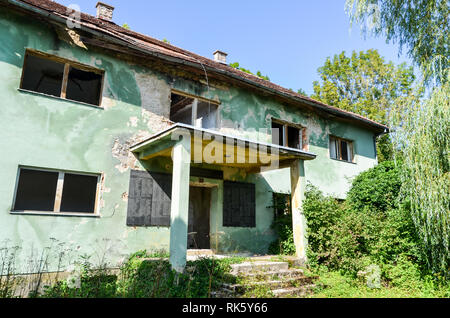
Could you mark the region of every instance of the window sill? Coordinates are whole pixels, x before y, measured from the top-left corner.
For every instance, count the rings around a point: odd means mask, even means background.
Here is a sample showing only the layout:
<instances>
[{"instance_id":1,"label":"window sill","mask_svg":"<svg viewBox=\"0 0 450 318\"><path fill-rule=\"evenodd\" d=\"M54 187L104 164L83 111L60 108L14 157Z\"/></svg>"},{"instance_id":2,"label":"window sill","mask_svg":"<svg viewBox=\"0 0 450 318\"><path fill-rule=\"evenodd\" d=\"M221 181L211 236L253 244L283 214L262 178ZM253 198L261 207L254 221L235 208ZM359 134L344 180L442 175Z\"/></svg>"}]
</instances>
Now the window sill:
<instances>
[{"instance_id":1,"label":"window sill","mask_svg":"<svg viewBox=\"0 0 450 318\"><path fill-rule=\"evenodd\" d=\"M351 161L347 161L333 158L329 158L332 160L345 163L352 164L356 165L358 163Z\"/></svg>"},{"instance_id":2,"label":"window sill","mask_svg":"<svg viewBox=\"0 0 450 318\"><path fill-rule=\"evenodd\" d=\"M49 98L62 101L79 104L80 105L87 106L89 107L103 110L104 109L102 106L91 104L86 103L74 100L64 98L56 96L46 94L38 92L28 90L20 88L18 88L18 91L22 93L30 94L40 96Z\"/></svg>"},{"instance_id":3,"label":"window sill","mask_svg":"<svg viewBox=\"0 0 450 318\"><path fill-rule=\"evenodd\" d=\"M68 217L83 217L96 218L100 218L100 214L88 213L80 213L60 212L36 211L27 210L25 210L27 211L10 211L10 214L15 215L26 215L47 216Z\"/></svg>"}]
</instances>

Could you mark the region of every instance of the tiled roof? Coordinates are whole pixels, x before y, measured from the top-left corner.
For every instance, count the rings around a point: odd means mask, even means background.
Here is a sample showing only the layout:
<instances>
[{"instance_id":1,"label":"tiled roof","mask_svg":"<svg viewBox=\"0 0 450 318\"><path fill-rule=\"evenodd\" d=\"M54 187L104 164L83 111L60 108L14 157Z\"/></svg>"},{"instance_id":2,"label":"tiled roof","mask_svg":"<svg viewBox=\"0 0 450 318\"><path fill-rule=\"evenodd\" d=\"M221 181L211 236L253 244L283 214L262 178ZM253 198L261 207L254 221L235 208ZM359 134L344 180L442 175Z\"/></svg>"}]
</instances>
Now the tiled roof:
<instances>
[{"instance_id":1,"label":"tiled roof","mask_svg":"<svg viewBox=\"0 0 450 318\"><path fill-rule=\"evenodd\" d=\"M119 26L112 22L97 18L81 12L81 19L80 23L86 28L108 35L120 40L128 42L131 45L147 52L169 57L179 60L195 64L202 68L206 68L210 71L216 72L229 77L240 80L261 89L265 89L298 102L303 102L319 110L336 116L355 120L365 124L380 132L388 130L388 127L357 114L334 107L323 103L302 95L273 83L262 79L254 75L243 72L232 67L201 56L148 36ZM50 14L60 18L68 18L71 12L67 7L53 1L47 0L5 0L14 5L26 4L37 9L43 10L46 14Z\"/></svg>"}]
</instances>

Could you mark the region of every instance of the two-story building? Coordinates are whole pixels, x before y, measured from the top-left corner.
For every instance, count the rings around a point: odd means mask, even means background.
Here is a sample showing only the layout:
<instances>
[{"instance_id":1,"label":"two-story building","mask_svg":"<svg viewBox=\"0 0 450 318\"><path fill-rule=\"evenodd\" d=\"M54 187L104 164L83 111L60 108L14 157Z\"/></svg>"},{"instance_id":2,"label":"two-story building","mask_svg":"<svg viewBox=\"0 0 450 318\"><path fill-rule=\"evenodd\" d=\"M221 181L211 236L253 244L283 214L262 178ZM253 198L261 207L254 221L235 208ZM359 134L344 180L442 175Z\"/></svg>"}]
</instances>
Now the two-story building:
<instances>
[{"instance_id":1,"label":"two-story building","mask_svg":"<svg viewBox=\"0 0 450 318\"><path fill-rule=\"evenodd\" d=\"M0 0L0 150L0 242L21 247L20 259L24 265L30 252L58 243L81 255L104 252L112 263L117 263L125 256L142 249L165 249L170 251L171 263L179 271L185 266L187 248L210 249L218 253L249 252L263 255L276 238L271 227L274 218L273 193L291 193L294 236L298 257L305 258L306 230L300 207L306 182L310 182L326 193L344 199L352 177L377 164L375 139L388 128L358 115L319 102L226 65L226 53L218 51L209 59L139 33L117 26L112 19L113 8L99 2L97 17L78 12L49 0Z\"/></svg>"}]
</instances>

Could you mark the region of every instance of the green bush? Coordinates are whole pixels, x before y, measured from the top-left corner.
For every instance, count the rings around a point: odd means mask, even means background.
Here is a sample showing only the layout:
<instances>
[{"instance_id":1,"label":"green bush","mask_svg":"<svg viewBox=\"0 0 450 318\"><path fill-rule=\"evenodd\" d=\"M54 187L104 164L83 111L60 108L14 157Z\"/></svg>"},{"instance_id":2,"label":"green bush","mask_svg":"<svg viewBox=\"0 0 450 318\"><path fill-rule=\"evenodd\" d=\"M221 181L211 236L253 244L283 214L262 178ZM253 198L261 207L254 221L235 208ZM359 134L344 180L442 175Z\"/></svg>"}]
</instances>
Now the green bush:
<instances>
[{"instance_id":1,"label":"green bush","mask_svg":"<svg viewBox=\"0 0 450 318\"><path fill-rule=\"evenodd\" d=\"M356 211L360 210L377 211L386 211L390 209L398 207L398 198L401 185L400 174L400 168L392 161L385 161L372 168L359 174L353 181L351 188L347 195L347 200L350 207Z\"/></svg>"},{"instance_id":2,"label":"green bush","mask_svg":"<svg viewBox=\"0 0 450 318\"><path fill-rule=\"evenodd\" d=\"M399 180L399 172L392 162L387 161L362 173L355 178L346 201L341 202L329 197L325 196L315 187L308 185L304 205L304 213L307 220L308 232L308 258L311 265L322 265L332 270L338 270L353 276L370 264L388 264L395 266L400 258L406 258L417 264L418 268L423 268L424 264L419 252L419 243L413 223L409 213L407 203L398 201L400 187Z\"/></svg>"},{"instance_id":3,"label":"green bush","mask_svg":"<svg viewBox=\"0 0 450 318\"><path fill-rule=\"evenodd\" d=\"M272 228L276 232L277 238L269 247L269 253L279 255L295 255L295 247L293 239L292 220L292 214L290 204L290 200L291 198L289 194L279 193L273 193L273 202L272 207L274 208L275 214L274 220L272 224Z\"/></svg>"}]
</instances>

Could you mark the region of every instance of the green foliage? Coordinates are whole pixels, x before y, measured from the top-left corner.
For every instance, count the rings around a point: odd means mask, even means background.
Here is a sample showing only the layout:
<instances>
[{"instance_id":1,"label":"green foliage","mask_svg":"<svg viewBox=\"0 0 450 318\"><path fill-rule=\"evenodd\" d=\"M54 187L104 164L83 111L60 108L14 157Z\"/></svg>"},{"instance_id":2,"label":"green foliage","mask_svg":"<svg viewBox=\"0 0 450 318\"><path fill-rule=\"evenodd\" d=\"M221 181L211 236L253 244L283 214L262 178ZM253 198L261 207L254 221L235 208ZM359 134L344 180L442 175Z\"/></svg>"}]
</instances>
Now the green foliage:
<instances>
[{"instance_id":1,"label":"green foliage","mask_svg":"<svg viewBox=\"0 0 450 318\"><path fill-rule=\"evenodd\" d=\"M52 286L48 287L40 297L56 298L67 297L83 298L98 297L104 298L108 297L159 298L165 297L196 298L210 297L212 291L218 289L221 284L225 282L233 283L235 278L229 274L232 263L242 262L244 258L235 258L217 259L205 258L195 261L187 262L185 272L180 274L172 270L165 252L160 251L152 252L140 251L131 255L118 272L113 274L105 268L93 269L88 262L84 263L79 277L59 282Z\"/></svg>"},{"instance_id":2,"label":"green foliage","mask_svg":"<svg viewBox=\"0 0 450 318\"><path fill-rule=\"evenodd\" d=\"M450 279L450 177L450 84L448 80L442 87L435 88L430 99L421 104L413 99L404 104L399 104L391 119L392 125L398 127L394 136L394 145L399 149L404 164L401 176L402 186L402 197L410 202L410 212L422 244L421 245L429 269L435 273Z\"/></svg>"},{"instance_id":3,"label":"green foliage","mask_svg":"<svg viewBox=\"0 0 450 318\"><path fill-rule=\"evenodd\" d=\"M274 207L275 215L272 227L277 235L277 240L271 243L269 247L269 253L277 255L295 255L295 247L293 239L292 222L292 214L290 206L290 195L281 193L273 193L273 203L272 207Z\"/></svg>"},{"instance_id":4,"label":"green foliage","mask_svg":"<svg viewBox=\"0 0 450 318\"><path fill-rule=\"evenodd\" d=\"M343 52L331 59L327 58L324 65L318 69L321 80L313 82L314 94L310 97L336 107L362 115L370 119L384 124L388 123L388 114L398 99L407 97L411 92L415 78L412 67L408 67L404 64L396 66L391 62L387 63L377 50L370 49L365 52L358 52L353 51L350 57ZM390 136L386 135L377 140L378 161L391 160L393 152Z\"/></svg>"},{"instance_id":5,"label":"green foliage","mask_svg":"<svg viewBox=\"0 0 450 318\"><path fill-rule=\"evenodd\" d=\"M423 261L418 250L418 240L412 220L407 210L407 204L398 202L400 188L398 170L392 162L386 162L363 173L356 177L351 188L346 202L340 202L330 197L326 197L315 187L308 185L304 205L304 213L307 220L308 230L308 258L311 265L316 266L322 265L333 270L338 270L356 277L356 273L371 263L380 264L396 264L399 255L403 255L416 262L422 269Z\"/></svg>"},{"instance_id":6,"label":"green foliage","mask_svg":"<svg viewBox=\"0 0 450 318\"><path fill-rule=\"evenodd\" d=\"M397 200L401 185L400 174L400 168L392 161L386 161L381 163L373 168L361 173L353 180L351 189L346 196L350 206L354 210L381 211L385 211L389 209L395 208L399 205Z\"/></svg>"},{"instance_id":7,"label":"green foliage","mask_svg":"<svg viewBox=\"0 0 450 318\"><path fill-rule=\"evenodd\" d=\"M128 30L130 30L130 26L126 23L125 23L121 26L124 28Z\"/></svg>"},{"instance_id":8,"label":"green foliage","mask_svg":"<svg viewBox=\"0 0 450 318\"><path fill-rule=\"evenodd\" d=\"M249 70L242 67L240 65L238 62L233 62L235 63L231 63L228 65L234 68L242 71L249 74L254 75L260 78L265 80L270 81L270 78L266 75L261 75L263 74L259 71L255 74Z\"/></svg>"},{"instance_id":9,"label":"green foliage","mask_svg":"<svg viewBox=\"0 0 450 318\"><path fill-rule=\"evenodd\" d=\"M321 80L313 82L314 90L313 98L333 106L362 115L370 119L383 123L387 123L387 113L394 103L396 98L403 96L407 96L411 91L413 82L415 78L412 67L408 67L404 64L396 66L391 62L385 62L384 58L380 56L377 50L370 49L365 52L361 51L358 53L353 51L350 57L346 55L344 51L331 59L327 58L324 65L318 69Z\"/></svg>"},{"instance_id":10,"label":"green foliage","mask_svg":"<svg viewBox=\"0 0 450 318\"><path fill-rule=\"evenodd\" d=\"M448 0L398 0L394 1L390 0L347 0L346 8L352 22L361 23L364 34L372 34L385 37L388 42L397 42L401 48L406 46L408 54L421 69L427 82L433 77L437 84L447 81L446 72L450 65L450 54L449 19L450 5Z\"/></svg>"}]
</instances>

